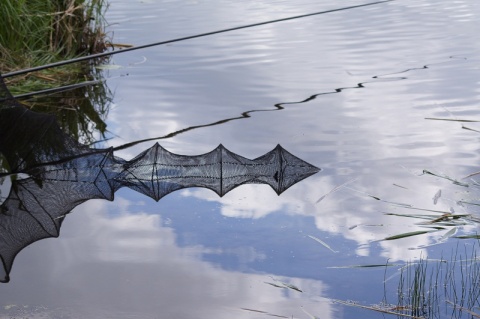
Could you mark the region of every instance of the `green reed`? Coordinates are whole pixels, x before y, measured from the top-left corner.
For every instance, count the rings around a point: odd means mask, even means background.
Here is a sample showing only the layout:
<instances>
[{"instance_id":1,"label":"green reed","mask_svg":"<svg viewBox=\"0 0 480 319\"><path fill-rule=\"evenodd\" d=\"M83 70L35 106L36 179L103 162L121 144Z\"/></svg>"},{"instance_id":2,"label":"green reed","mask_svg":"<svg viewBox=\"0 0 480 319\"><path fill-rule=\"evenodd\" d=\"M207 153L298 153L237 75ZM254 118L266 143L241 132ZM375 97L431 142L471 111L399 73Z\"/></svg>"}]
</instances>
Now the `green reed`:
<instances>
[{"instance_id":1,"label":"green reed","mask_svg":"<svg viewBox=\"0 0 480 319\"><path fill-rule=\"evenodd\" d=\"M394 308L399 314L423 318L465 318L480 317L480 262L476 253L477 244L470 246L465 246L464 252L460 252L458 248L453 252L450 260L443 259L435 260L421 259L417 262L408 264L402 268L397 289L398 301Z\"/></svg>"}]
</instances>

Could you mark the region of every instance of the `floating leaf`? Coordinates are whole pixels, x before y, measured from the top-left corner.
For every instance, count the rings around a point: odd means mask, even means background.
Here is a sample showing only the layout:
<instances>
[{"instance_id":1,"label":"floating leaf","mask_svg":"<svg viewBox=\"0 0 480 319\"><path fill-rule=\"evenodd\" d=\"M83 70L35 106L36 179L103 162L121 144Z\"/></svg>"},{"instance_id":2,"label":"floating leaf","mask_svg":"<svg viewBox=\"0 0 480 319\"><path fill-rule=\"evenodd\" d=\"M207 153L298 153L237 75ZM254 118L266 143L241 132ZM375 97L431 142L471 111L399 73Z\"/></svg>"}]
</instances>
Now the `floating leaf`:
<instances>
[{"instance_id":1,"label":"floating leaf","mask_svg":"<svg viewBox=\"0 0 480 319\"><path fill-rule=\"evenodd\" d=\"M443 230L446 228L439 226L430 226L424 225L426 226L421 226L419 227L425 228L439 230Z\"/></svg>"},{"instance_id":2,"label":"floating leaf","mask_svg":"<svg viewBox=\"0 0 480 319\"><path fill-rule=\"evenodd\" d=\"M265 282L265 283L278 288L288 288L299 292L303 292L302 290L295 286L295 285L283 282L274 278L270 276L272 279L273 280L278 283L278 284L267 282Z\"/></svg>"},{"instance_id":3,"label":"floating leaf","mask_svg":"<svg viewBox=\"0 0 480 319\"><path fill-rule=\"evenodd\" d=\"M424 234L432 232L433 231L415 231L413 232L409 232L401 234L388 237L384 238L384 240L394 240L409 237Z\"/></svg>"},{"instance_id":4,"label":"floating leaf","mask_svg":"<svg viewBox=\"0 0 480 319\"><path fill-rule=\"evenodd\" d=\"M239 308L246 311L248 311L262 313L267 314L267 312L265 311L253 309L247 308Z\"/></svg>"},{"instance_id":5,"label":"floating leaf","mask_svg":"<svg viewBox=\"0 0 480 319\"><path fill-rule=\"evenodd\" d=\"M321 244L330 250L335 253L339 252L334 250L330 247L330 246L318 238L314 236L310 235L307 236Z\"/></svg>"},{"instance_id":6,"label":"floating leaf","mask_svg":"<svg viewBox=\"0 0 480 319\"><path fill-rule=\"evenodd\" d=\"M287 288L283 286L282 285L278 285L273 283L267 282L263 282L277 288Z\"/></svg>"},{"instance_id":7,"label":"floating leaf","mask_svg":"<svg viewBox=\"0 0 480 319\"><path fill-rule=\"evenodd\" d=\"M282 283L285 287L295 290L299 292L303 292L302 290L295 286L291 284L283 283Z\"/></svg>"}]
</instances>

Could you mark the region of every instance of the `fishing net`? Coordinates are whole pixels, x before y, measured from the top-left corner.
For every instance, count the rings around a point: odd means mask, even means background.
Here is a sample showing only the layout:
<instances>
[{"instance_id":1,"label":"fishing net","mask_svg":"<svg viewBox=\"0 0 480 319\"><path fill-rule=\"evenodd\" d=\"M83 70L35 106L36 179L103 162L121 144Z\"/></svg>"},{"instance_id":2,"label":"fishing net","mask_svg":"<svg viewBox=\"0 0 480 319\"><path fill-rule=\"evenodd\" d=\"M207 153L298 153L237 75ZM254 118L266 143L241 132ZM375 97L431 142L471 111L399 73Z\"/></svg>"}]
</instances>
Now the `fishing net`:
<instances>
[{"instance_id":1,"label":"fishing net","mask_svg":"<svg viewBox=\"0 0 480 319\"><path fill-rule=\"evenodd\" d=\"M43 238L58 237L63 218L76 206L90 199L96 198L113 200L115 191L123 187L127 187L152 198L157 201L171 192L188 187L202 187L210 189L222 196L239 185L247 184L269 184L278 195L301 180L319 171L315 166L307 163L291 154L278 145L271 151L255 159L248 159L232 152L220 145L212 151L203 155L189 156L174 154L166 150L157 143L131 160L125 160L114 155L115 148L101 149L93 149L79 143L60 129L53 115L40 114L27 109L23 104L13 98L0 75L0 151L8 164L10 172L3 176L11 179L12 186L9 194L0 207L0 258L4 268L0 270L0 281L7 282L15 256L26 246Z\"/></svg>"}]
</instances>

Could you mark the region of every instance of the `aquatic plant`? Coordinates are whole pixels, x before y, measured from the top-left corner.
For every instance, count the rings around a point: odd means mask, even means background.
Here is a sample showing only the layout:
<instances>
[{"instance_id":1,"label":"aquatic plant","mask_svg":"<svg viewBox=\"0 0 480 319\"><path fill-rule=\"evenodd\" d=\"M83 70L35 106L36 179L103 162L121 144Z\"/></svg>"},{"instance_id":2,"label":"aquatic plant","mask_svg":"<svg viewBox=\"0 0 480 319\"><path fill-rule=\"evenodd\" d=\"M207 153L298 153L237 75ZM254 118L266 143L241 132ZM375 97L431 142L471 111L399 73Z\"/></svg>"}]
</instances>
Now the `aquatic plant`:
<instances>
[{"instance_id":1,"label":"aquatic plant","mask_svg":"<svg viewBox=\"0 0 480 319\"><path fill-rule=\"evenodd\" d=\"M463 253L459 251L458 247L452 252L450 260L442 258L438 260L421 259L417 262L410 262L401 268L397 289L397 303L389 306L400 315L425 318L465 318L480 317L480 292L478 288L480 284L480 261L476 255L477 244L469 246L465 245Z\"/></svg>"},{"instance_id":2,"label":"aquatic plant","mask_svg":"<svg viewBox=\"0 0 480 319\"><path fill-rule=\"evenodd\" d=\"M472 245L465 245L462 253L457 245L449 260L443 258L437 259L429 259L421 258L417 261L407 263L399 267L396 274L384 279L384 299L377 304L367 305L355 301L326 298L334 303L381 313L395 315L399 318L427 319L434 318L480 318L480 260L476 252L478 243ZM392 303L388 300L387 295L391 295L395 290L396 301ZM394 277L398 278L395 289L389 285L392 281ZM361 267L377 267L382 265L364 265ZM384 267L393 267L388 262ZM385 276L387 273L387 268L385 268Z\"/></svg>"}]
</instances>

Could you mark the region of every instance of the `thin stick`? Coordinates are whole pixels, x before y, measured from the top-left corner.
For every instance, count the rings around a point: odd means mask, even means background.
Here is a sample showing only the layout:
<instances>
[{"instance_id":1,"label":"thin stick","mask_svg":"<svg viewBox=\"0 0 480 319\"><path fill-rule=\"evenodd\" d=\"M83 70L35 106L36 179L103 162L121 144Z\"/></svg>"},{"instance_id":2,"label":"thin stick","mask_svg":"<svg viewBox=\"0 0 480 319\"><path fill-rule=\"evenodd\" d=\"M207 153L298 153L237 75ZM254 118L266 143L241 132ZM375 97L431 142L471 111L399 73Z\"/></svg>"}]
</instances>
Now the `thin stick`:
<instances>
[{"instance_id":1,"label":"thin stick","mask_svg":"<svg viewBox=\"0 0 480 319\"><path fill-rule=\"evenodd\" d=\"M356 8L379 4L394 1L396 0L384 0L364 4L317 12L273 20L236 27L220 30L200 34L164 41L127 48L117 51L104 52L76 58L35 67L27 69L10 72L2 75L3 78L15 76L27 73L60 66L64 65L93 59L131 51L176 42L202 37L238 30L248 28L269 24L285 21L302 18L346 10Z\"/></svg>"},{"instance_id":2,"label":"thin stick","mask_svg":"<svg viewBox=\"0 0 480 319\"><path fill-rule=\"evenodd\" d=\"M395 315L415 319L425 319L425 317L421 317L405 314L403 314L398 312L385 309L376 308L376 307L362 305L349 303L342 300L334 299L330 299L334 302L347 306L351 306L366 309L375 311L383 313Z\"/></svg>"},{"instance_id":3,"label":"thin stick","mask_svg":"<svg viewBox=\"0 0 480 319\"><path fill-rule=\"evenodd\" d=\"M62 92L79 88L91 85L93 85L103 82L100 80L97 80L93 81L86 81L79 83L63 86L52 88L36 91L17 95L13 96L14 99L27 98L38 95L43 95ZM8 99L0 99L0 103L1 102Z\"/></svg>"}]
</instances>

